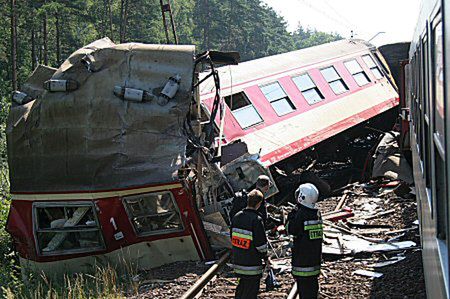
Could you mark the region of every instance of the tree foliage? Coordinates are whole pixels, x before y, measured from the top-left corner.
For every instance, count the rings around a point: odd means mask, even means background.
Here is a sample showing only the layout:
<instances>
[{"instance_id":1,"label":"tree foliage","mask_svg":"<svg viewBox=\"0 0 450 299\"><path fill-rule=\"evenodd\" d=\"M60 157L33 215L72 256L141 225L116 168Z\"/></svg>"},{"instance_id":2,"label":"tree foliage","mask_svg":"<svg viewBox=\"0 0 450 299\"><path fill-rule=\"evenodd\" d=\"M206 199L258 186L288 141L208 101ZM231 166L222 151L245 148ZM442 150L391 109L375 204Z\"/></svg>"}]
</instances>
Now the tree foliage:
<instances>
[{"instance_id":1,"label":"tree foliage","mask_svg":"<svg viewBox=\"0 0 450 299\"><path fill-rule=\"evenodd\" d=\"M146 43L166 43L159 0L17 0L17 13L18 65L19 83L23 81L37 64L47 61L48 65L56 67L76 49L96 39L108 36L116 43L120 42L122 34L124 41L134 41ZM180 43L185 44L195 44L200 52L207 49L239 51L244 61L310 46L339 39L339 35L326 33L300 27L293 33L287 32L285 20L260 0L171 0L173 14ZM0 28L0 94L3 97L10 95L11 52L10 23L10 0L0 0L1 13Z\"/></svg>"}]
</instances>

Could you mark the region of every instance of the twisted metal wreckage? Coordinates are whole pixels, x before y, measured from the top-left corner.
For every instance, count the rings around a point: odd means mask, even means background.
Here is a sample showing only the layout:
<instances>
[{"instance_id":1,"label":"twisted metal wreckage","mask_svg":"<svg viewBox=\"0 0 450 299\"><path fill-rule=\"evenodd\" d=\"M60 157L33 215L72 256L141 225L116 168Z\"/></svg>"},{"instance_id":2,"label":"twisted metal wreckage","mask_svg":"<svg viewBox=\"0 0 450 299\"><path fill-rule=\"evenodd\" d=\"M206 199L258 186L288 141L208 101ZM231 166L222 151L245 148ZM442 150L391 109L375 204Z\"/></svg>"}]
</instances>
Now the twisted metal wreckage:
<instances>
[{"instance_id":1,"label":"twisted metal wreckage","mask_svg":"<svg viewBox=\"0 0 450 299\"><path fill-rule=\"evenodd\" d=\"M379 62L363 67L368 84L347 83L348 95L329 96L329 91L317 86L330 82L307 83L319 92L319 98L308 104L319 111L298 109L293 115L275 120L280 108L286 110L286 105L274 107L277 114L264 124L261 118L270 117L265 110L259 115L247 107L261 105L270 106L275 100L258 99L249 77L259 84L298 72L309 72L313 79L323 66L333 62L340 73L343 61L353 58L362 64L362 56L376 55L376 48L361 41L344 41L299 51L268 57L271 63L255 60L230 67L236 75L234 95L239 106L233 105L233 83L225 79L225 97L220 94L219 76L226 79L230 66L216 69L216 65L237 65L239 54L209 51L195 56L195 46L155 45L132 43L116 45L106 38L94 42L76 51L57 69L40 65L14 95L7 130L12 202L6 230L12 235L24 271L41 272L52 275L71 272L88 272L97 264L125 265L145 269L177 261L213 259L216 248L229 247L228 214L234 192L252 186L260 174L267 174L274 183L267 197L275 195L278 190L269 168L288 157L398 105L398 97L388 72ZM299 125L306 116L313 127ZM244 105L248 94L255 105ZM349 72L340 79L356 75ZM329 113L331 118L324 118L322 113ZM293 97L291 87L285 90ZM205 86L200 96L199 85ZM295 66L295 58L302 57ZM351 106L351 101L360 104Z\"/></svg>"}]
</instances>

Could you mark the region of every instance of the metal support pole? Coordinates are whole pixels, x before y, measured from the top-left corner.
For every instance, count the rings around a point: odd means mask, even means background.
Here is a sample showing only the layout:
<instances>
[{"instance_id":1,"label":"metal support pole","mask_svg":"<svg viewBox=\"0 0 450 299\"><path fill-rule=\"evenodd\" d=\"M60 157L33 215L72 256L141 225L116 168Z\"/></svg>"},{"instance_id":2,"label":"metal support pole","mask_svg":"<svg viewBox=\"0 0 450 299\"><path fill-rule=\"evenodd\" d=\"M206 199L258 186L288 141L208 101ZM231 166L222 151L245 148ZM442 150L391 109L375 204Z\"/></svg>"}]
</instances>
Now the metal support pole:
<instances>
[{"instance_id":1,"label":"metal support pole","mask_svg":"<svg viewBox=\"0 0 450 299\"><path fill-rule=\"evenodd\" d=\"M178 38L176 33L176 29L174 20L170 3L170 0L166 0L168 1L169 10L170 20L172 28L172 30L174 38L175 44L178 44Z\"/></svg>"},{"instance_id":2,"label":"metal support pole","mask_svg":"<svg viewBox=\"0 0 450 299\"><path fill-rule=\"evenodd\" d=\"M162 15L163 24L164 26L166 39L168 45L170 42L169 35L169 31L166 16L166 12L170 13L169 14L170 22L175 44L178 44L178 37L177 37L175 24L171 8L170 1L171 0L167 0L167 3L163 3L163 0L160 0L160 3Z\"/></svg>"},{"instance_id":3,"label":"metal support pole","mask_svg":"<svg viewBox=\"0 0 450 299\"><path fill-rule=\"evenodd\" d=\"M163 0L160 0L161 10L162 14L162 18L165 31L165 33L167 44L169 44L170 43L168 31L166 19L165 14L165 5L163 4Z\"/></svg>"}]
</instances>

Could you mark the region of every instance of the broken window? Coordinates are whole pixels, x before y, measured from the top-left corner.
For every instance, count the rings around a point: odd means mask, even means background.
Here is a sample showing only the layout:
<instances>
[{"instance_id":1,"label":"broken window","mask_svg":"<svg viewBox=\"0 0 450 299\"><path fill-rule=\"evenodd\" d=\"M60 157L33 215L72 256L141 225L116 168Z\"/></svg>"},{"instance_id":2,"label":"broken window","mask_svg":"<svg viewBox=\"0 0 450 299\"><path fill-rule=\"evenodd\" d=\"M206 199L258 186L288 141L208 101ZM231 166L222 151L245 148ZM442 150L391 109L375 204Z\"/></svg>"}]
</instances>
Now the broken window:
<instances>
[{"instance_id":1,"label":"broken window","mask_svg":"<svg viewBox=\"0 0 450 299\"><path fill-rule=\"evenodd\" d=\"M442 22L440 21L433 30L433 45L432 49L433 51L432 56L434 64L433 67L434 99L436 101L432 104L435 107L434 112L434 126L435 130L434 137L439 144L442 153L445 147L445 134L444 93L444 58Z\"/></svg>"},{"instance_id":2,"label":"broken window","mask_svg":"<svg viewBox=\"0 0 450 299\"><path fill-rule=\"evenodd\" d=\"M367 66L368 66L375 77L376 79L380 79L384 76L383 75L380 69L376 64L372 57L368 54L367 55L363 55L362 57Z\"/></svg>"},{"instance_id":3,"label":"broken window","mask_svg":"<svg viewBox=\"0 0 450 299\"><path fill-rule=\"evenodd\" d=\"M293 82L294 82L301 92L303 96L310 106L321 101L325 98L324 97L316 85L307 73L299 76L295 77L292 78Z\"/></svg>"},{"instance_id":4,"label":"broken window","mask_svg":"<svg viewBox=\"0 0 450 299\"><path fill-rule=\"evenodd\" d=\"M239 93L235 94L225 97L225 101L229 108L230 108L231 112L243 130L257 124L264 122L256 109L249 100L243 92Z\"/></svg>"},{"instance_id":5,"label":"broken window","mask_svg":"<svg viewBox=\"0 0 450 299\"><path fill-rule=\"evenodd\" d=\"M93 204L88 202L82 203L38 203L34 204L34 214L38 251L43 255L64 254L95 251L105 249L100 227Z\"/></svg>"},{"instance_id":6,"label":"broken window","mask_svg":"<svg viewBox=\"0 0 450 299\"><path fill-rule=\"evenodd\" d=\"M163 192L130 196L123 199L129 217L134 227L136 234L140 236L145 235L165 233L184 230L179 210L173 198L172 192Z\"/></svg>"},{"instance_id":7,"label":"broken window","mask_svg":"<svg viewBox=\"0 0 450 299\"><path fill-rule=\"evenodd\" d=\"M338 95L344 93L349 90L347 86L336 70L333 66L329 67L321 70L320 71L326 80L329 84L334 93Z\"/></svg>"},{"instance_id":8,"label":"broken window","mask_svg":"<svg viewBox=\"0 0 450 299\"><path fill-rule=\"evenodd\" d=\"M354 59L343 63L351 74L359 86L363 86L371 82L367 75L361 67L359 63L358 63L356 59Z\"/></svg>"},{"instance_id":9,"label":"broken window","mask_svg":"<svg viewBox=\"0 0 450 299\"><path fill-rule=\"evenodd\" d=\"M295 107L278 82L275 82L270 84L259 87L277 114L278 116L282 116L294 111Z\"/></svg>"}]
</instances>

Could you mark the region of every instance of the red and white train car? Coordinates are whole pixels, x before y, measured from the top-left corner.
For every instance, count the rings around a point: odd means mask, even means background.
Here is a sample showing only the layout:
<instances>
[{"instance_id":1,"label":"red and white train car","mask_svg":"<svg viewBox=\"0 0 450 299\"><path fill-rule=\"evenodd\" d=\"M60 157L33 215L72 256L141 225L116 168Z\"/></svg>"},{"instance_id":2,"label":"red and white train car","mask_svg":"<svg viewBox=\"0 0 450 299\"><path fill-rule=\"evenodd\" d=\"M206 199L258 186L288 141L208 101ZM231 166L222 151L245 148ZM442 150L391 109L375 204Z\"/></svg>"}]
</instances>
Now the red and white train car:
<instances>
[{"instance_id":1,"label":"red and white train car","mask_svg":"<svg viewBox=\"0 0 450 299\"><path fill-rule=\"evenodd\" d=\"M318 143L399 105L399 97L388 69L377 49L367 42L360 40L341 40L334 42L300 50L244 62L237 65L218 68L221 84L221 95L225 98L226 106L222 125L219 116L216 117L217 128L223 128L222 140L229 143L240 139L247 144L250 153L260 153L261 161L267 166L277 163ZM207 81L201 85L200 96L207 115L213 106L214 86L212 80Z\"/></svg>"},{"instance_id":2,"label":"red and white train car","mask_svg":"<svg viewBox=\"0 0 450 299\"><path fill-rule=\"evenodd\" d=\"M185 165L186 139L182 127L191 102L191 92L194 69L195 46L148 45L133 43L116 45L105 38L76 51L57 69L39 66L15 95L9 117L7 131L12 200L7 226L19 254L22 270L63 277L65 273L94 271L96 265L145 269L177 261L207 259L212 258L212 252L193 197L192 184L178 174ZM174 89L162 97L166 85Z\"/></svg>"}]
</instances>

